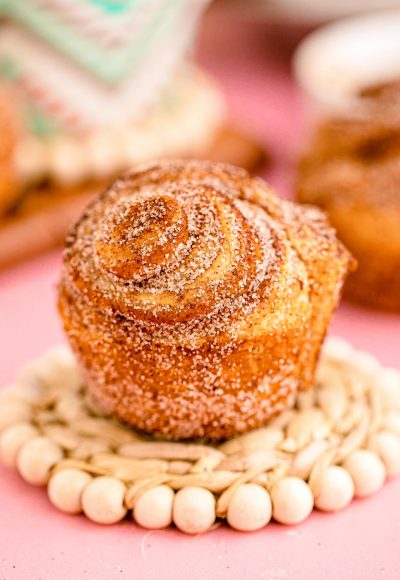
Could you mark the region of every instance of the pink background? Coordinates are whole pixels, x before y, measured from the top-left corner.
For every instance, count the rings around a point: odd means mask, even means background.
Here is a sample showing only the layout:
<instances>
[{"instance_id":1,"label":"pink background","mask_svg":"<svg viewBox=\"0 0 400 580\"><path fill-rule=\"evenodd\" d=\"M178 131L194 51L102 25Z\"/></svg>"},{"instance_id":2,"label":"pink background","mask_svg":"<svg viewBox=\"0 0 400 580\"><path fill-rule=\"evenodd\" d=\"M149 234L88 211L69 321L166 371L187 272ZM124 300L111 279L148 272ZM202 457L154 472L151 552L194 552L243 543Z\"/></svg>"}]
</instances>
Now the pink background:
<instances>
[{"instance_id":1,"label":"pink background","mask_svg":"<svg viewBox=\"0 0 400 580\"><path fill-rule=\"evenodd\" d=\"M368 500L356 501L344 512L334 515L315 514L301 526L289 528L273 524L259 532L246 535L221 527L203 536L189 537L175 531L146 532L128 521L113 527L97 526L80 517L63 516L50 505L43 490L28 486L14 473L0 467L0 578L38 580L140 578L163 580L210 579L348 579L373 580L381 578L394 579L400 578L400 481L389 482L382 492ZM296 101L296 91L289 76L288 46L271 47L267 38L267 30L263 25L228 21L222 15L209 18L201 36L200 58L204 65L218 76L227 93L233 117L238 125L246 127L270 147L273 163L270 179L282 195L290 191L291 176L290 163L299 134L299 108ZM0 275L0 379L5 385L24 361L39 354L50 345L63 340L55 309L55 289L60 256L56 252ZM400 316L376 313L345 304L340 307L333 325L333 331L352 341L356 346L373 352L384 363L399 366Z\"/></svg>"}]
</instances>

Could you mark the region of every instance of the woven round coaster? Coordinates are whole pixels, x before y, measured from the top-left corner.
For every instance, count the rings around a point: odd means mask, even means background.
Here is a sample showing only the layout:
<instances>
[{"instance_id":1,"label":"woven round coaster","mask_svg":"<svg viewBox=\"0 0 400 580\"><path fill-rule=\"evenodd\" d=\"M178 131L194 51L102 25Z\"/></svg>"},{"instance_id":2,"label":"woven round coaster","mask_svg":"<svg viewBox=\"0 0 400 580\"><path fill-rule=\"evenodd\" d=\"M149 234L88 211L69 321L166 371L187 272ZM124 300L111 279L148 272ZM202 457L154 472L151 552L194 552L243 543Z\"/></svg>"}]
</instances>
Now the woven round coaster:
<instances>
[{"instance_id":1,"label":"woven round coaster","mask_svg":"<svg viewBox=\"0 0 400 580\"><path fill-rule=\"evenodd\" d=\"M245 531L260 529L272 519L285 524L294 524L305 520L314 508L326 511L336 511L347 506L354 497L365 497L379 491L387 478L400 474L400 371L382 367L373 356L354 350L346 341L331 338L325 343L313 390L298 396L295 408L285 412L262 428L216 445L199 442L167 442L146 437L104 415L88 397L72 354L65 348L54 349L22 370L13 385L0 393L0 456L4 464L16 469L27 482L34 485L46 485L50 501L60 510L69 513L82 513L95 522L109 524L123 520L131 510L136 523L148 529L159 529L173 524L186 533L202 533L224 518L234 528Z\"/></svg>"}]
</instances>

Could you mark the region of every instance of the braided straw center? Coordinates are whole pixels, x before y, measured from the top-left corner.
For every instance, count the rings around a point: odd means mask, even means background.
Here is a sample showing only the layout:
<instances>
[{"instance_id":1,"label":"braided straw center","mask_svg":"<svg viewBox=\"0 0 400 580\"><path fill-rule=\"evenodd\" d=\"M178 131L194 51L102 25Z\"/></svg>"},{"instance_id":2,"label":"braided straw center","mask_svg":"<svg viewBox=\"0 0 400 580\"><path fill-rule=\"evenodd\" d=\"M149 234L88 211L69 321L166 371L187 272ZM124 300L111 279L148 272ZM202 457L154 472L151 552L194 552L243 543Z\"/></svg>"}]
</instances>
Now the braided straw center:
<instances>
[{"instance_id":1,"label":"braided straw center","mask_svg":"<svg viewBox=\"0 0 400 580\"><path fill-rule=\"evenodd\" d=\"M119 480L125 485L125 506L132 509L142 494L163 483L175 491L194 486L209 489L216 497L216 516L224 518L234 494L240 485L251 482L271 491L277 482L288 475L304 479L317 499L329 466L344 462L355 451L363 448L378 454L379 434L391 432L392 438L400 436L400 372L384 368L372 356L356 351L341 339L329 339L323 351L315 385L310 391L299 396L294 409L286 411L263 428L251 431L217 446L198 442L169 442L148 438L102 414L84 388L76 362L69 351L55 349L32 363L22 371L14 386L4 391L2 402L3 413L0 417L0 436L7 438L7 429L28 429L29 434L21 445L30 445L39 439L39 444L59 453L56 461L43 455L35 461L42 464L37 483L46 484L54 473L71 468L88 473L95 478L105 475ZM69 487L64 494L74 494L74 487ZM397 450L391 457L398 464ZM14 442L9 452L16 453ZM154 503L154 514L160 508Z\"/></svg>"}]
</instances>

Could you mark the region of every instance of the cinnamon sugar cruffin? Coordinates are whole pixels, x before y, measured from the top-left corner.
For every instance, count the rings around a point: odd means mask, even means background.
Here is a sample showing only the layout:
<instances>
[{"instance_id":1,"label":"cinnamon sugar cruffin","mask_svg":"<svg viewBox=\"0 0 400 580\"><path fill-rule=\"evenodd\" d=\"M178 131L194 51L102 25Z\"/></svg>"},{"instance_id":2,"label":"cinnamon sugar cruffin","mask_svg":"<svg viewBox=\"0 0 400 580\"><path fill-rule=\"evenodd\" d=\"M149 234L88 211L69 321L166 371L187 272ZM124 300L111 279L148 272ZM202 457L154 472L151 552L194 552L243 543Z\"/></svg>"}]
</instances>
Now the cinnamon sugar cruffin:
<instances>
[{"instance_id":1,"label":"cinnamon sugar cruffin","mask_svg":"<svg viewBox=\"0 0 400 580\"><path fill-rule=\"evenodd\" d=\"M262 180L250 178L244 170L224 165L193 161L164 161L150 164L124 176L89 206L68 237L59 291L59 306L67 336L82 367L88 389L102 408L139 429L174 439L195 437L224 438L261 426L272 416L292 405L297 391L311 386L321 343L338 300L344 279L353 262L319 210L279 200Z\"/></svg>"},{"instance_id":2,"label":"cinnamon sugar cruffin","mask_svg":"<svg viewBox=\"0 0 400 580\"><path fill-rule=\"evenodd\" d=\"M295 475L307 481L313 493L317 494L327 468L333 464L341 464L351 452L361 448L374 449L376 437L385 424L387 413L400 412L400 373L397 373L397 383L390 393L381 386L385 370L373 359L349 348L343 353L343 342L331 339L327 343L319 366L314 385L307 396L307 403L299 396L294 409L272 421L267 426L226 441L219 445L203 442L174 442L150 438L104 415L88 398L74 359L66 349L51 352L34 363L3 396L24 401L29 407L29 422L42 434L61 448L64 458L53 467L52 473L71 467L88 472L94 476L108 475L120 479L126 486L126 508L132 509L138 497L145 491L157 485L166 484L175 491L187 486L205 487L217 496L216 515L225 518L230 499L237 488L243 483L252 482L270 490L276 481L288 475ZM60 401L72 409L73 413L60 412ZM35 397L29 396L33 385Z\"/></svg>"},{"instance_id":3,"label":"cinnamon sugar cruffin","mask_svg":"<svg viewBox=\"0 0 400 580\"><path fill-rule=\"evenodd\" d=\"M329 117L320 124L312 136L309 146L300 160L297 193L298 201L314 204L327 211L339 237L356 258L360 267L346 281L345 291L352 299L372 306L400 312L400 236L399 232L400 212L399 198L400 176L400 85L399 80L363 88L359 95L356 108L346 115Z\"/></svg>"}]
</instances>

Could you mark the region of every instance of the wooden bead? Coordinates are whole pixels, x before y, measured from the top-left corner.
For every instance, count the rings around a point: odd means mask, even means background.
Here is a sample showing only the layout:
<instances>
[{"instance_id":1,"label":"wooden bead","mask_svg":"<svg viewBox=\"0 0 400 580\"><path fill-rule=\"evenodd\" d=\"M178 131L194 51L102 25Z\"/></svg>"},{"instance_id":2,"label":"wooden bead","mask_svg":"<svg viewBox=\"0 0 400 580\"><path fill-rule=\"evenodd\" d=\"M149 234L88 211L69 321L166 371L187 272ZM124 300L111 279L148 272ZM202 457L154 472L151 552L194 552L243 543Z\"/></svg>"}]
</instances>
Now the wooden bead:
<instances>
[{"instance_id":1,"label":"wooden bead","mask_svg":"<svg viewBox=\"0 0 400 580\"><path fill-rule=\"evenodd\" d=\"M323 352L325 356L338 361L347 361L354 356L355 352L356 352L349 342L339 337L335 336L329 336L329 338L324 342L323 347Z\"/></svg>"},{"instance_id":2,"label":"wooden bead","mask_svg":"<svg viewBox=\"0 0 400 580\"><path fill-rule=\"evenodd\" d=\"M388 412L385 416L383 420L382 427L386 430L392 431L393 432L399 436L400 436L400 411L397 411L393 410Z\"/></svg>"},{"instance_id":3,"label":"wooden bead","mask_svg":"<svg viewBox=\"0 0 400 580\"><path fill-rule=\"evenodd\" d=\"M381 369L380 364L376 357L369 353L362 351L356 351L352 357L352 364L356 366L361 372L370 377L376 378Z\"/></svg>"},{"instance_id":4,"label":"wooden bead","mask_svg":"<svg viewBox=\"0 0 400 580\"><path fill-rule=\"evenodd\" d=\"M89 474L81 470L73 468L68 468L57 472L51 476L47 490L50 501L56 508L63 512L71 514L77 514L82 512L81 496L84 488L89 484L92 478Z\"/></svg>"},{"instance_id":5,"label":"wooden bead","mask_svg":"<svg viewBox=\"0 0 400 580\"><path fill-rule=\"evenodd\" d=\"M51 468L63 458L63 453L59 446L45 437L37 437L27 442L20 450L17 457L17 467L20 474L24 480L33 485L45 485L49 478Z\"/></svg>"},{"instance_id":6,"label":"wooden bead","mask_svg":"<svg viewBox=\"0 0 400 580\"><path fill-rule=\"evenodd\" d=\"M9 427L4 431L2 433L0 437L0 456L4 464L10 467L16 467L17 461L17 456L22 446L32 439L36 437L38 433L37 429L32 424L25 422L20 422Z\"/></svg>"},{"instance_id":7,"label":"wooden bead","mask_svg":"<svg viewBox=\"0 0 400 580\"><path fill-rule=\"evenodd\" d=\"M26 380L24 381L18 381L5 389L0 394L0 402L8 400L17 400L21 402L25 403L29 405L36 403L40 400L41 394L41 390L38 385L36 381L32 380Z\"/></svg>"},{"instance_id":8,"label":"wooden bead","mask_svg":"<svg viewBox=\"0 0 400 580\"><path fill-rule=\"evenodd\" d=\"M31 414L31 409L29 405L25 402L20 400L11 398L7 398L1 402L0 409L0 433L12 425L16 423L25 421L29 421Z\"/></svg>"},{"instance_id":9,"label":"wooden bead","mask_svg":"<svg viewBox=\"0 0 400 580\"><path fill-rule=\"evenodd\" d=\"M127 512L124 503L124 499L126 488L122 481L116 478L107 476L101 476L93 479L84 489L81 498L82 507L83 511L88 518L96 523L105 524L113 524L122 520L125 516Z\"/></svg>"},{"instance_id":10,"label":"wooden bead","mask_svg":"<svg viewBox=\"0 0 400 580\"><path fill-rule=\"evenodd\" d=\"M191 534L198 534L206 531L212 526L215 521L215 499L213 494L209 491L203 488L193 486L189 486L178 491L175 497L173 508L173 520L175 524L181 531Z\"/></svg>"},{"instance_id":11,"label":"wooden bead","mask_svg":"<svg viewBox=\"0 0 400 580\"><path fill-rule=\"evenodd\" d=\"M33 382L46 386L57 384L60 389L76 390L80 388L82 384L82 378L72 352L64 347L54 347L38 360L22 369L19 374L19 380L24 383Z\"/></svg>"},{"instance_id":12,"label":"wooden bead","mask_svg":"<svg viewBox=\"0 0 400 580\"><path fill-rule=\"evenodd\" d=\"M375 454L369 450L361 449L351 453L346 459L343 466L350 474L353 480L355 488L355 496L360 498L369 496L377 492L384 484L386 475L385 471L385 467L381 459Z\"/></svg>"},{"instance_id":13,"label":"wooden bead","mask_svg":"<svg viewBox=\"0 0 400 580\"><path fill-rule=\"evenodd\" d=\"M329 512L338 511L345 508L352 500L354 495L354 483L349 473L343 468L339 466L333 465L328 467L322 478L321 486L315 500L315 505L319 510Z\"/></svg>"},{"instance_id":14,"label":"wooden bead","mask_svg":"<svg viewBox=\"0 0 400 580\"><path fill-rule=\"evenodd\" d=\"M385 466L387 476L391 478L400 474L400 437L394 433L389 431L381 431L377 437L377 451Z\"/></svg>"},{"instance_id":15,"label":"wooden bead","mask_svg":"<svg viewBox=\"0 0 400 580\"><path fill-rule=\"evenodd\" d=\"M169 526L172 522L172 513L174 498L174 493L172 489L165 485L160 485L144 492L136 501L133 511L133 516L136 522L141 526L148 529L161 529Z\"/></svg>"},{"instance_id":16,"label":"wooden bead","mask_svg":"<svg viewBox=\"0 0 400 580\"><path fill-rule=\"evenodd\" d=\"M384 407L387 409L396 408L400 407L400 374L399 370L392 368L383 368L380 373L378 378L378 382L382 397Z\"/></svg>"},{"instance_id":17,"label":"wooden bead","mask_svg":"<svg viewBox=\"0 0 400 580\"><path fill-rule=\"evenodd\" d=\"M303 521L309 516L312 511L314 502L312 493L309 486L301 479L296 477L287 477L278 481L273 487L271 492L271 496L273 508L273 518L280 523L290 525L299 523Z\"/></svg>"},{"instance_id":18,"label":"wooden bead","mask_svg":"<svg viewBox=\"0 0 400 580\"><path fill-rule=\"evenodd\" d=\"M239 486L232 496L229 502L227 514L227 520L230 526L241 531L254 531L262 528L268 524L272 515L272 506L271 499L267 491L257 484L248 483Z\"/></svg>"}]
</instances>

